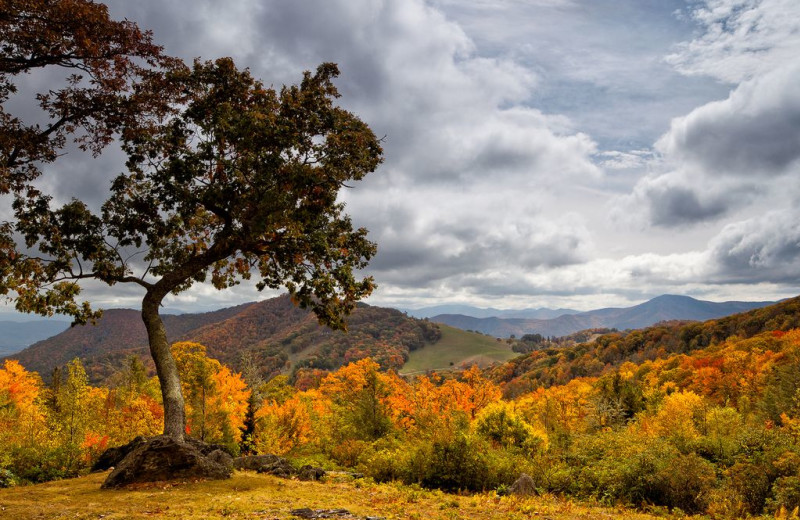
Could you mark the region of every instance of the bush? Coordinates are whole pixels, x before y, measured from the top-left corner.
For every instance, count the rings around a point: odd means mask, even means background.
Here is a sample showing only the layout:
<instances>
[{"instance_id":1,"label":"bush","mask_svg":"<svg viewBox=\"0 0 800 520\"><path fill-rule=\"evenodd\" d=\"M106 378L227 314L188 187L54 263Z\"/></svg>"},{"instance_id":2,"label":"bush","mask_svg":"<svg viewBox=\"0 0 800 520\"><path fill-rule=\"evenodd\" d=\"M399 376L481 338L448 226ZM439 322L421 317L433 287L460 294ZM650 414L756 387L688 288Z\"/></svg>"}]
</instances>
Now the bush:
<instances>
[{"instance_id":1,"label":"bush","mask_svg":"<svg viewBox=\"0 0 800 520\"><path fill-rule=\"evenodd\" d=\"M660 471L657 476L657 483L664 500L663 504L673 508L678 508L690 514L699 513L705 511L709 503L710 493L716 481L716 476L713 465L696 454L692 453L687 455L681 455L671 460L668 466Z\"/></svg>"},{"instance_id":2,"label":"bush","mask_svg":"<svg viewBox=\"0 0 800 520\"><path fill-rule=\"evenodd\" d=\"M6 488L14 486L18 484L18 480L14 474L9 470L4 468L0 468L0 488Z\"/></svg>"},{"instance_id":3,"label":"bush","mask_svg":"<svg viewBox=\"0 0 800 520\"><path fill-rule=\"evenodd\" d=\"M738 462L728 469L729 484L742 503L743 513L757 515L761 513L770 493L771 483L770 478L771 468L765 464L760 463Z\"/></svg>"},{"instance_id":4,"label":"bush","mask_svg":"<svg viewBox=\"0 0 800 520\"><path fill-rule=\"evenodd\" d=\"M448 439L436 440L430 443L424 443L414 454L412 466L419 468L424 468L422 474L418 475L420 484L429 488L437 488L447 491L470 490L480 490L496 487L494 483L489 481L489 466L485 457L486 447L464 433L459 433Z\"/></svg>"},{"instance_id":5,"label":"bush","mask_svg":"<svg viewBox=\"0 0 800 520\"><path fill-rule=\"evenodd\" d=\"M778 478L773 485L772 489L773 493L773 498L769 499L767 503L769 509L774 512L782 507L787 510L791 511L800 506L800 477L796 476L787 476Z\"/></svg>"},{"instance_id":6,"label":"bush","mask_svg":"<svg viewBox=\"0 0 800 520\"><path fill-rule=\"evenodd\" d=\"M639 437L622 430L575 437L573 447L561 464L548 464L549 469L540 469L534 478L550 491L594 498L608 502L622 502L638 505L647 504L677 508L690 513L704 512L710 500L710 494L716 483L716 474L713 465L694 453L684 455L665 439ZM541 479L546 472L546 480Z\"/></svg>"},{"instance_id":7,"label":"bush","mask_svg":"<svg viewBox=\"0 0 800 520\"><path fill-rule=\"evenodd\" d=\"M383 440L374 443L371 449L365 451L359 470L377 481L399 480L406 484L418 484L425 487L450 491L481 491L511 484L524 472L533 473L537 467L533 460L510 450L495 448L479 437L461 431L434 439L422 439L413 441Z\"/></svg>"},{"instance_id":8,"label":"bush","mask_svg":"<svg viewBox=\"0 0 800 520\"><path fill-rule=\"evenodd\" d=\"M516 448L527 454L533 454L543 451L547 445L547 436L545 432L534 428L513 410L512 406L504 402L498 402L487 405L478 415L475 424L475 431L480 437L504 448Z\"/></svg>"}]
</instances>

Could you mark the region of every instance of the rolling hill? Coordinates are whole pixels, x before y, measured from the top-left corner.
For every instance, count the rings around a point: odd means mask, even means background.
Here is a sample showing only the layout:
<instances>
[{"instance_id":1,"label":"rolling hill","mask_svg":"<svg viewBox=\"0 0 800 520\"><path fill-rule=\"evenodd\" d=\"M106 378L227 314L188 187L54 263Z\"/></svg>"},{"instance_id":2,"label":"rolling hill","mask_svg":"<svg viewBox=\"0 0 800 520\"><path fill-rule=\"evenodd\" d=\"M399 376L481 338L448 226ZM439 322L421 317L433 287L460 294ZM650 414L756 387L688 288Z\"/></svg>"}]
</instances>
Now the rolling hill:
<instances>
[{"instance_id":1,"label":"rolling hill","mask_svg":"<svg viewBox=\"0 0 800 520\"><path fill-rule=\"evenodd\" d=\"M415 309L402 309L411 316L418 318L429 318L444 314L455 314L478 318L488 318L492 317L503 318L544 319L550 319L569 314L576 314L581 312L576 310L559 308L559 309L539 308L513 309L480 308L467 305L447 304Z\"/></svg>"},{"instance_id":2,"label":"rolling hill","mask_svg":"<svg viewBox=\"0 0 800 520\"><path fill-rule=\"evenodd\" d=\"M615 328L621 330L643 328L662 321L680 320L703 321L726 316L768 306L775 302L724 302L720 303L698 300L687 296L663 295L646 302L629 308L607 308L574 314L567 314L551 319L527 319L494 317L478 318L462 315L445 314L432 317L430 320L466 330L473 330L499 337L521 336L530 333L536 333L546 336L564 336L582 330L594 328Z\"/></svg>"},{"instance_id":3,"label":"rolling hill","mask_svg":"<svg viewBox=\"0 0 800 520\"><path fill-rule=\"evenodd\" d=\"M407 362L400 371L400 375L411 375L432 370L444 370L465 368L474 364L484 368L496 362L504 362L520 355L512 351L511 346L507 343L485 335L469 332L445 325L440 325L441 335L440 340L423 348L412 351Z\"/></svg>"},{"instance_id":4,"label":"rolling hill","mask_svg":"<svg viewBox=\"0 0 800 520\"><path fill-rule=\"evenodd\" d=\"M409 317L398 310L360 305L348 319L349 333L335 332L319 325L314 315L293 305L287 295L277 298L201 314L163 315L169 341L195 341L207 346L209 355L236 369L240 369L243 355L247 353L265 376L297 367L332 369L350 361L370 356L387 368L401 368L411 352L439 338L438 325ZM99 381L113 373L127 356L137 355L149 363L146 333L138 311L126 309L113 309L105 312L96 325L76 326L7 357L19 360L25 367L47 378L55 367L61 366L77 357L82 360L92 381Z\"/></svg>"}]
</instances>

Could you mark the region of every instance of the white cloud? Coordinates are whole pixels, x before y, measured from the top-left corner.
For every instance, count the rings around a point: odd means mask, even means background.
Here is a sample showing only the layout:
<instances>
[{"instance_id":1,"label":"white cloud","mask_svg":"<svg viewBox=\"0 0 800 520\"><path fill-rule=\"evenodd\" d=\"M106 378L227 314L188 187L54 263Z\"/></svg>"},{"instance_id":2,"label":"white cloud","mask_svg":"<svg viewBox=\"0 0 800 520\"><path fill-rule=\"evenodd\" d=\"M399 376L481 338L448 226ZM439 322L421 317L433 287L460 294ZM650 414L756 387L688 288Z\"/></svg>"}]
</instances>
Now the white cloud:
<instances>
[{"instance_id":1,"label":"white cloud","mask_svg":"<svg viewBox=\"0 0 800 520\"><path fill-rule=\"evenodd\" d=\"M782 65L796 60L800 46L800 14L796 0L706 0L688 14L702 27L703 33L695 39L681 44L674 53L667 56L666 60L683 73L693 75L708 75L730 83L736 83L756 77Z\"/></svg>"},{"instance_id":2,"label":"white cloud","mask_svg":"<svg viewBox=\"0 0 800 520\"><path fill-rule=\"evenodd\" d=\"M703 3L692 12L693 19L700 23L705 33L696 39L681 45L678 52L669 56L668 60L684 73L710 75L727 81L740 82L725 99L707 103L672 121L669 130L654 144L658 155L651 165L649 174L638 181L629 194L619 198L614 205L618 220L658 226L673 227L718 221L754 204L774 210L779 198L775 194L797 189L797 185L785 179L800 172L800 69L796 58L800 53L800 11L796 3L776 0L711 0Z\"/></svg>"},{"instance_id":3,"label":"white cloud","mask_svg":"<svg viewBox=\"0 0 800 520\"><path fill-rule=\"evenodd\" d=\"M340 64L341 103L364 119L385 140L386 162L379 170L342 196L357 225L365 225L380 251L370 268L381 288L370 302L388 304L451 300L502 306L560 305L586 308L626 304L665 292L736 298L736 286L751 277L764 300L773 296L794 272L791 215L784 207L800 183L789 181L797 171L798 70L785 65L796 60L798 8L795 1L717 0L692 4L691 19L702 33L679 47L669 47L677 38L686 38L688 27L671 17L672 2L565 0L483 0L471 4L449 0L245 0L231 5L207 0L145 0L134 2L113 1L112 15L136 20L172 53L185 58L231 56L269 84L297 82L301 72L329 60ZM202 285L172 300L171 306L206 308L257 298L249 284L220 294ZM80 174L81 165L72 165L53 189L95 197L101 173ZM770 203L777 212L770 221L751 217ZM634 225L610 230L607 213ZM717 79L734 84L728 98L721 92ZM115 290L114 298L136 301L135 295ZM657 153L646 149L660 134ZM696 223L712 223L701 234ZM628 193L609 201L610 193Z\"/></svg>"}]
</instances>

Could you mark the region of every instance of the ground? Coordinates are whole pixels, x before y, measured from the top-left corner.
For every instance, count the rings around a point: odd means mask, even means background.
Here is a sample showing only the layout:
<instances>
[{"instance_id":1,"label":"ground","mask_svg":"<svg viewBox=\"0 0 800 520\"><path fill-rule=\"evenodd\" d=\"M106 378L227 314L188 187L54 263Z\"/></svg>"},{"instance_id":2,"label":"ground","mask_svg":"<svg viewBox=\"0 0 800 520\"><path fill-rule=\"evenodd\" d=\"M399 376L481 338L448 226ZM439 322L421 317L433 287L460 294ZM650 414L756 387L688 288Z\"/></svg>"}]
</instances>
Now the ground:
<instances>
[{"instance_id":1,"label":"ground","mask_svg":"<svg viewBox=\"0 0 800 520\"><path fill-rule=\"evenodd\" d=\"M0 490L0 517L17 520L70 519L116 520L141 519L244 519L279 520L296 518L290 510L301 508L322 509L347 509L355 518L378 517L386 519L463 520L584 519L613 519L645 520L657 517L621 509L586 505L550 496L521 499L513 497L497 497L494 492L477 495L460 496L393 484L375 484L365 481L333 476L322 482L301 482L248 472L236 472L233 478L226 481L142 485L130 490L99 490L107 472L80 478Z\"/></svg>"}]
</instances>

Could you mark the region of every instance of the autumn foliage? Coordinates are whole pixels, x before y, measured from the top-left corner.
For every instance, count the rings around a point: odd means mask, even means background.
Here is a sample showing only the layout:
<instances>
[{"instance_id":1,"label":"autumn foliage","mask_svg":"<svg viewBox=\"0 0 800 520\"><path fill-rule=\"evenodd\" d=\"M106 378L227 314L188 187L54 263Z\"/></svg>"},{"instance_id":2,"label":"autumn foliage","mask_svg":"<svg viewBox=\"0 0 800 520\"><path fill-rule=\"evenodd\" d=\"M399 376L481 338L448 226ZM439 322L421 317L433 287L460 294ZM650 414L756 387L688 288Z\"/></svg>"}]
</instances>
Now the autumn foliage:
<instances>
[{"instance_id":1,"label":"autumn foliage","mask_svg":"<svg viewBox=\"0 0 800 520\"><path fill-rule=\"evenodd\" d=\"M514 381L492 380L502 367L483 372L474 367L460 373L434 374L404 378L366 357L332 372L320 371L306 379L279 376L267 381L245 379L209 356L204 346L193 342L172 345L187 398L188 434L257 453L274 453L335 468L351 468L377 480L396 481L453 491L496 489L501 494L523 472L530 474L538 490L585 498L728 518L769 513L788 515L800 504L800 329L766 332L714 341L706 347L637 362L623 361L593 377L574 377L560 385L545 385L509 398ZM135 357L102 387L88 386L81 364L74 360L45 387L38 376L9 360L0 371L0 465L3 482L38 481L81 473L105 447L121 444L138 434L157 434L161 412L156 384Z\"/></svg>"},{"instance_id":2,"label":"autumn foliage","mask_svg":"<svg viewBox=\"0 0 800 520\"><path fill-rule=\"evenodd\" d=\"M157 379L149 376L138 357L130 357L103 386L91 386L81 362L76 358L62 370L55 370L50 387L44 385L38 374L26 371L17 361L7 360L0 370L0 484L9 484L19 481L36 482L76 475L86 471L102 452L110 447L125 444L138 435L149 437L160 434L163 427L164 413ZM184 376L184 391L187 397L188 434L206 441L228 445L232 451L237 451L250 392L240 376L218 362L205 356L205 346L189 343L174 345Z\"/></svg>"}]
</instances>

